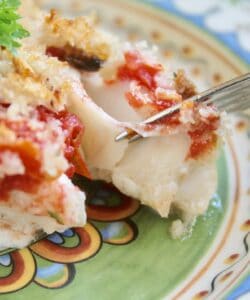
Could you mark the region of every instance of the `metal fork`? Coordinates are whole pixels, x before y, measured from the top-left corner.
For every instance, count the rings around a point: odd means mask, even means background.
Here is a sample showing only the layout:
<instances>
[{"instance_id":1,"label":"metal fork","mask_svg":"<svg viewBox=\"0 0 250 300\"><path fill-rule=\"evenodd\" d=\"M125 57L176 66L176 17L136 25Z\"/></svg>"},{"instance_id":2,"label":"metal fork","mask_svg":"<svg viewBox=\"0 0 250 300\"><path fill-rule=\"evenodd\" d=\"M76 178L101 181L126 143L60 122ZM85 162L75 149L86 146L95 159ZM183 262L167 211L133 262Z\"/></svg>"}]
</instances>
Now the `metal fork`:
<instances>
[{"instance_id":1,"label":"metal fork","mask_svg":"<svg viewBox=\"0 0 250 300\"><path fill-rule=\"evenodd\" d=\"M208 90L192 97L186 100L193 101L199 103L209 104L213 104L221 111L225 111L229 113L236 112L240 112L250 108L250 73L240 76ZM161 119L171 115L179 111L182 104L178 104L174 106L162 111L155 115L141 122L140 124L145 125L153 123ZM126 139L131 143L143 137L131 129L127 129L120 133L115 139L116 142Z\"/></svg>"}]
</instances>

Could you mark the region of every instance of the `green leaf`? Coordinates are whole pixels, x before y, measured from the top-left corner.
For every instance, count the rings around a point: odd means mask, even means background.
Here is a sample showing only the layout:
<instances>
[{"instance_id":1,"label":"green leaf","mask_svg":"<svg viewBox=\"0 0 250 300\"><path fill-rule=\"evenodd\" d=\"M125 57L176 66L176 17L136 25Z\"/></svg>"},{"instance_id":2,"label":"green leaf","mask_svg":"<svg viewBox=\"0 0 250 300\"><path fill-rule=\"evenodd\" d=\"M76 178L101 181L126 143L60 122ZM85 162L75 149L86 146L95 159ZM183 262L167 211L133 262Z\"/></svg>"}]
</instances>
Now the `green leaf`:
<instances>
[{"instance_id":1,"label":"green leaf","mask_svg":"<svg viewBox=\"0 0 250 300\"><path fill-rule=\"evenodd\" d=\"M18 40L19 40L28 36L29 36L29 32L27 31L17 22L20 18L20 17L17 12L17 10L20 4L20 0L0 0L0 46L1 46L7 49L13 53L13 51L14 53L16 48L20 47L20 44Z\"/></svg>"}]
</instances>

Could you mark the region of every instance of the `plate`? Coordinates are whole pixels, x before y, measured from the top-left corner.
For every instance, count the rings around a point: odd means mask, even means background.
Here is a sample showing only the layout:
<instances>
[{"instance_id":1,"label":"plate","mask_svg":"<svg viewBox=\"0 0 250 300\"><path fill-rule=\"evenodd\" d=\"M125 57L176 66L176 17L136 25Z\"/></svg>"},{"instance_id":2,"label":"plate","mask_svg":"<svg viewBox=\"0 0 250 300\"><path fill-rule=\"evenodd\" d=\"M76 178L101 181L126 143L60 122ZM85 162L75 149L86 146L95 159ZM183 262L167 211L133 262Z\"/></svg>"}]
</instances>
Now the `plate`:
<instances>
[{"instance_id":1,"label":"plate","mask_svg":"<svg viewBox=\"0 0 250 300\"><path fill-rule=\"evenodd\" d=\"M118 299L122 300L159 299L235 299L249 291L249 254L250 232L249 206L250 194L249 170L250 164L250 123L247 117L233 116L231 123L231 135L225 143L218 159L218 189L211 202L208 212L204 216L199 217L191 235L183 240L171 240L168 231L171 220L163 220L148 208L140 206L138 202L122 195L112 187L101 182L90 183L79 177L75 178L75 182L85 189L88 195L88 223L84 228L70 229L63 233L56 233L23 250L13 251L6 249L0 256L0 299L10 300L32 299L35 294L36 299ZM123 38L133 41L146 39L151 43L158 44L161 57L170 68L184 68L197 84L201 90L246 72L249 66L211 35L175 14L159 10L149 5L133 1L102 0L84 1L79 0L65 1L37 1L45 7L52 6L69 15L78 15L95 10L97 17L97 21Z\"/></svg>"}]
</instances>

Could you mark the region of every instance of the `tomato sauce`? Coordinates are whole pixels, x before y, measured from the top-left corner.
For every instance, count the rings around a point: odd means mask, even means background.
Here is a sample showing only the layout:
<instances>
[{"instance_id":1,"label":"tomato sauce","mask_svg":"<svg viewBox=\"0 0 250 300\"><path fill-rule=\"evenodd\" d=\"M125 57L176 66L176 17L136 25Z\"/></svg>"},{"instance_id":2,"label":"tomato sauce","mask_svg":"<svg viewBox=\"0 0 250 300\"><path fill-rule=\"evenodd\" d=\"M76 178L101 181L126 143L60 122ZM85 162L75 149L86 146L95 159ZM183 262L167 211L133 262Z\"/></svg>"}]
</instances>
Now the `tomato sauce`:
<instances>
[{"instance_id":1,"label":"tomato sauce","mask_svg":"<svg viewBox=\"0 0 250 300\"><path fill-rule=\"evenodd\" d=\"M212 149L216 145L218 138L215 132L218 128L219 124L219 117L215 116L213 117L207 118L206 121L200 122L194 126L194 128L188 133L192 141L189 151L189 153L188 157L191 158L196 158L203 154L203 153L208 151Z\"/></svg>"},{"instance_id":2,"label":"tomato sauce","mask_svg":"<svg viewBox=\"0 0 250 300\"><path fill-rule=\"evenodd\" d=\"M125 64L118 68L117 77L123 81L127 80L131 81L135 81L142 92L137 94L130 92L132 91L126 93L126 97L130 105L136 109L139 109L143 107L148 106L149 110L152 114L163 110L172 106L177 103L171 99L162 99L156 97L156 90L159 86L156 79L158 74L163 70L162 65L158 64L148 64L138 51L129 51L124 54ZM147 102L145 102L145 97L144 99L143 94L147 94Z\"/></svg>"},{"instance_id":3,"label":"tomato sauce","mask_svg":"<svg viewBox=\"0 0 250 300\"><path fill-rule=\"evenodd\" d=\"M50 118L59 120L61 124L61 128L63 129L65 140L65 147L64 154L68 161L72 161L77 149L80 145L80 139L83 132L84 128L77 116L74 115L64 110L56 113L43 106L39 106L37 109L39 116L39 121L47 122ZM74 174L75 170L74 165L71 164L69 168L66 173L71 178Z\"/></svg>"},{"instance_id":4,"label":"tomato sauce","mask_svg":"<svg viewBox=\"0 0 250 300\"><path fill-rule=\"evenodd\" d=\"M177 96L175 100L171 99L165 99L157 98L156 94L156 90L159 86L156 80L156 76L163 70L163 66L156 64L148 64L143 58L138 51L133 51L124 53L125 60L125 64L118 69L117 77L121 80L125 80L136 81L139 88L138 90L134 92L130 91L126 93L126 97L130 105L137 110L144 108L148 109L151 115L171 107L183 100L181 94L179 100ZM219 126L219 117L215 116L216 117L211 116L202 121L200 117L198 117L194 124L188 132L189 135L192 141L189 151L188 158L197 158L204 153L216 145L217 141L217 135L215 133ZM158 125L163 125L170 129L175 127L181 125L180 117L180 113L178 112L153 123L146 125L144 129L150 131L154 129ZM191 107L183 107L183 109L191 109L195 112L199 105L190 102Z\"/></svg>"},{"instance_id":5,"label":"tomato sauce","mask_svg":"<svg viewBox=\"0 0 250 300\"><path fill-rule=\"evenodd\" d=\"M126 52L124 56L125 56L125 64L118 69L118 78L121 80L135 80L143 86L151 90L157 88L157 83L155 79L157 74L164 69L162 67L160 64L150 64L146 63L144 59L140 56L139 52L133 51L130 52Z\"/></svg>"},{"instance_id":6,"label":"tomato sauce","mask_svg":"<svg viewBox=\"0 0 250 300\"><path fill-rule=\"evenodd\" d=\"M42 171L41 161L42 149L44 146L37 137L39 130L34 130L29 123L29 121L16 121L0 119L0 123L15 133L17 140L14 144L8 143L0 145L0 164L1 162L1 152L7 151L18 154L25 168L25 175L6 176L2 179L0 179L0 201L4 200L11 190L18 190L29 193L34 193L44 179L49 180ZM34 113L37 113L37 118L39 121L46 122L53 119L59 121L64 134L65 142L65 149L64 154L66 159L70 162L72 161L75 153L80 144L80 138L83 131L83 127L79 120L75 115L71 114L66 111L62 111L57 113L50 110L43 106L38 106ZM75 172L75 166L71 163L69 168L66 173L69 176L73 176Z\"/></svg>"}]
</instances>

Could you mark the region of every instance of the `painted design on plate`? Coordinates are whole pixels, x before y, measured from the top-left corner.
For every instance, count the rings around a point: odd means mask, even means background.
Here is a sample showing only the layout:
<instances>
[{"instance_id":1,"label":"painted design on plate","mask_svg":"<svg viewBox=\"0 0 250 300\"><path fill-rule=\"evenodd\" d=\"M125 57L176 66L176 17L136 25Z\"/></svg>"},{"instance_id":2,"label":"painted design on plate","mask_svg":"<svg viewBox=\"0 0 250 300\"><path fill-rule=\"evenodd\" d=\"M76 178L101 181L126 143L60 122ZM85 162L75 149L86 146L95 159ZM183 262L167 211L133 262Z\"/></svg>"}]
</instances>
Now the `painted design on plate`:
<instances>
[{"instance_id":1,"label":"painted design on plate","mask_svg":"<svg viewBox=\"0 0 250 300\"><path fill-rule=\"evenodd\" d=\"M183 17L194 23L201 28L211 32L220 40L228 46L236 53L250 63L250 17L249 19L250 3L246 0L226 0L222 1L214 0L188 0L190 1L182 0L170 0L166 1L160 0L143 0L160 7Z\"/></svg>"},{"instance_id":2,"label":"painted design on plate","mask_svg":"<svg viewBox=\"0 0 250 300\"><path fill-rule=\"evenodd\" d=\"M74 181L83 188L87 193L87 207L89 222L82 228L69 229L63 233L55 233L25 249L7 253L0 256L0 295L17 291L27 286L33 282L42 287L50 289L56 289L65 287L72 282L76 274L75 263L83 262L90 259L100 251L104 242L113 245L124 245L130 243L136 239L138 232L136 224L129 218L139 210L140 206L137 201L122 195L119 191L112 186L102 182L92 183L80 176L76 176Z\"/></svg>"},{"instance_id":3,"label":"painted design on plate","mask_svg":"<svg viewBox=\"0 0 250 300\"><path fill-rule=\"evenodd\" d=\"M224 260L224 264L229 266L217 274L213 279L210 286L210 290L205 290L198 293L191 300L200 300L204 299L209 296L214 294L217 290L218 286L225 284L224 290L220 291L220 295L224 293L227 288L233 284L237 280L248 267L249 263L249 255L250 239L250 235L249 224L250 220L248 220L241 226L241 230L248 231L245 236L243 240L244 250L244 254L240 255L239 253L234 253ZM230 283L227 282L232 279Z\"/></svg>"},{"instance_id":4,"label":"painted design on plate","mask_svg":"<svg viewBox=\"0 0 250 300\"><path fill-rule=\"evenodd\" d=\"M250 37L249 33L250 23L249 12L250 8L250 4L248 1L236 0L219 1L217 0L203 0L202 2L198 0L175 0L176 6L182 11L189 14L196 15L204 15L204 22L207 28L212 31L218 33L222 33L226 34L230 32L235 32L239 43L244 50L250 52Z\"/></svg>"}]
</instances>

